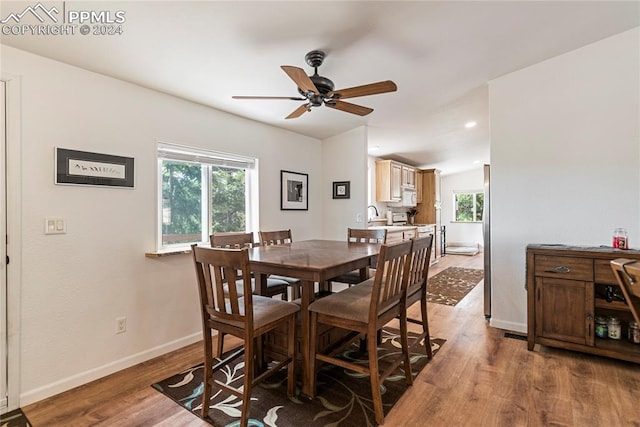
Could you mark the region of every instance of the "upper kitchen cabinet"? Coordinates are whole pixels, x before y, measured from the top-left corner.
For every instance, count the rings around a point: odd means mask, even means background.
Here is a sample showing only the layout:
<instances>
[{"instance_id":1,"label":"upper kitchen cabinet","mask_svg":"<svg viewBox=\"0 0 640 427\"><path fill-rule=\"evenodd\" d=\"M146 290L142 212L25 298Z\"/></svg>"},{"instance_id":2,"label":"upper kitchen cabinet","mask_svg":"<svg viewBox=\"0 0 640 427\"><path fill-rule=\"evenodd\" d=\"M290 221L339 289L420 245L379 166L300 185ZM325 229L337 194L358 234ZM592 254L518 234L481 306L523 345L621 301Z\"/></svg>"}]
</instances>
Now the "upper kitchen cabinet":
<instances>
[{"instance_id":1,"label":"upper kitchen cabinet","mask_svg":"<svg viewBox=\"0 0 640 427\"><path fill-rule=\"evenodd\" d=\"M378 160L376 163L376 202L399 202L402 198L402 180L403 176L402 169L403 165L397 162L390 160Z\"/></svg>"},{"instance_id":2,"label":"upper kitchen cabinet","mask_svg":"<svg viewBox=\"0 0 640 427\"><path fill-rule=\"evenodd\" d=\"M403 197L403 191L411 190L415 190L416 186L416 168L391 160L378 160L376 163L376 201L393 203L402 201ZM410 205L415 207L415 201Z\"/></svg>"},{"instance_id":3,"label":"upper kitchen cabinet","mask_svg":"<svg viewBox=\"0 0 640 427\"><path fill-rule=\"evenodd\" d=\"M417 199L419 206L418 213L415 219L415 223L426 224L436 224L439 226L440 220L439 216L441 205L441 189L440 170L436 169L418 170L417 179Z\"/></svg>"},{"instance_id":4,"label":"upper kitchen cabinet","mask_svg":"<svg viewBox=\"0 0 640 427\"><path fill-rule=\"evenodd\" d=\"M402 182L401 186L405 188L416 188L416 169L402 164Z\"/></svg>"}]
</instances>

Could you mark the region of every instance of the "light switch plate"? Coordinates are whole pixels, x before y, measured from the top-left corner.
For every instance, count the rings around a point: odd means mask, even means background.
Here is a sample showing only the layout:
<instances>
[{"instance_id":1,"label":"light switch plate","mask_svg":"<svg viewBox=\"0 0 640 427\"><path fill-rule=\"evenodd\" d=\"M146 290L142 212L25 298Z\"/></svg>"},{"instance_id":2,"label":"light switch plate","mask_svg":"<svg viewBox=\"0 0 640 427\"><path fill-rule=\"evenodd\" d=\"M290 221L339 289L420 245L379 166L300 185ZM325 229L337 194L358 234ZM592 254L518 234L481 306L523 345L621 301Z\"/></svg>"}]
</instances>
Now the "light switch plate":
<instances>
[{"instance_id":1,"label":"light switch plate","mask_svg":"<svg viewBox=\"0 0 640 427\"><path fill-rule=\"evenodd\" d=\"M45 218L45 229L44 234L66 234L66 221L62 218Z\"/></svg>"}]
</instances>

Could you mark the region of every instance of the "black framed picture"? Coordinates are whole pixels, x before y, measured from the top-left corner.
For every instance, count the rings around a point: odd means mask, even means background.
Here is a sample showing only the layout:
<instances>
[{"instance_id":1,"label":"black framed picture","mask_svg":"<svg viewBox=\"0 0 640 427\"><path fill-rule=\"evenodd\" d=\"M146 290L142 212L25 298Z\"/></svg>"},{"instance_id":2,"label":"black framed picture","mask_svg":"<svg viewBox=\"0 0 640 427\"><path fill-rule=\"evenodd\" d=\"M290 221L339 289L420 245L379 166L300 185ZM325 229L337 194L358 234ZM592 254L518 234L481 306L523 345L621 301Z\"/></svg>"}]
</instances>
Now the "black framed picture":
<instances>
[{"instance_id":1,"label":"black framed picture","mask_svg":"<svg viewBox=\"0 0 640 427\"><path fill-rule=\"evenodd\" d=\"M56 147L55 152L55 184L103 186L134 188L134 158L65 149Z\"/></svg>"},{"instance_id":2,"label":"black framed picture","mask_svg":"<svg viewBox=\"0 0 640 427\"><path fill-rule=\"evenodd\" d=\"M350 181L341 181L339 182L333 182L333 199L350 199Z\"/></svg>"},{"instance_id":3,"label":"black framed picture","mask_svg":"<svg viewBox=\"0 0 640 427\"><path fill-rule=\"evenodd\" d=\"M308 174L289 171L281 170L281 210L308 210Z\"/></svg>"}]
</instances>

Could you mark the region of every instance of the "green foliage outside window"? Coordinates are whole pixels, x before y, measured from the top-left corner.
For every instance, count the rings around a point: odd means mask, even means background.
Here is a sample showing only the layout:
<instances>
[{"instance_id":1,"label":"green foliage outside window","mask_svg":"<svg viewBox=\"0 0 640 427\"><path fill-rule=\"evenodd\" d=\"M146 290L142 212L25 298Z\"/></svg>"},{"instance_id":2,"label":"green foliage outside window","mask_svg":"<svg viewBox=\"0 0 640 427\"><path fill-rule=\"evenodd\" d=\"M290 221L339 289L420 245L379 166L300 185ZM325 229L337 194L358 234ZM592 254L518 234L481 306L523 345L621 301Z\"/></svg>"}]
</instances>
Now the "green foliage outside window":
<instances>
[{"instance_id":1,"label":"green foliage outside window","mask_svg":"<svg viewBox=\"0 0 640 427\"><path fill-rule=\"evenodd\" d=\"M163 161L162 176L162 226L163 244L187 243L201 240L202 220L201 216L202 196L202 181L201 166L196 164L168 161Z\"/></svg>"},{"instance_id":2,"label":"green foliage outside window","mask_svg":"<svg viewBox=\"0 0 640 427\"><path fill-rule=\"evenodd\" d=\"M245 231L246 218L245 199L246 189L245 170L219 167L212 167L211 189L212 197L212 232L224 232Z\"/></svg>"},{"instance_id":3,"label":"green foliage outside window","mask_svg":"<svg viewBox=\"0 0 640 427\"><path fill-rule=\"evenodd\" d=\"M483 217L483 213L484 193L459 193L455 195L455 221L462 222L467 222L482 221Z\"/></svg>"},{"instance_id":4,"label":"green foliage outside window","mask_svg":"<svg viewBox=\"0 0 640 427\"><path fill-rule=\"evenodd\" d=\"M220 167L210 165L166 160L162 160L162 245L198 242L205 236L213 232L246 231L246 170ZM203 200L203 189L210 188L210 196ZM203 230L203 226L209 228L210 223L210 229ZM203 219L203 211L207 215Z\"/></svg>"}]
</instances>

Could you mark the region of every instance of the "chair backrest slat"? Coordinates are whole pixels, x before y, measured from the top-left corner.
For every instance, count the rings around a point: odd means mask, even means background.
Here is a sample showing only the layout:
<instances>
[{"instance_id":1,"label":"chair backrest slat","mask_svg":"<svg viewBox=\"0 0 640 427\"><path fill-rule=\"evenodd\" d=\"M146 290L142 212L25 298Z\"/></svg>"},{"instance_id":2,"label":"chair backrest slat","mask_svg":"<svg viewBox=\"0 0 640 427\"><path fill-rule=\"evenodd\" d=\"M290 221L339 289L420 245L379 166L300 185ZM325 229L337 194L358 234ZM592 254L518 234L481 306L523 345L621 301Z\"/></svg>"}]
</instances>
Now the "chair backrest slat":
<instances>
[{"instance_id":1,"label":"chair backrest slat","mask_svg":"<svg viewBox=\"0 0 640 427\"><path fill-rule=\"evenodd\" d=\"M290 229L285 230L269 231L259 231L260 239L260 244L264 246L277 245L292 243L292 234Z\"/></svg>"},{"instance_id":2,"label":"chair backrest slat","mask_svg":"<svg viewBox=\"0 0 640 427\"><path fill-rule=\"evenodd\" d=\"M387 229L356 229L348 228L347 235L347 241L351 243L374 243L385 244L387 237Z\"/></svg>"},{"instance_id":3,"label":"chair backrest slat","mask_svg":"<svg viewBox=\"0 0 640 427\"><path fill-rule=\"evenodd\" d=\"M377 269L372 292L372 301L369 318L372 320L377 318L379 314L385 311L390 307L398 303L404 294L404 289L407 283L409 266L409 258L413 241L410 240L392 245L382 245L379 253L378 260Z\"/></svg>"}]
</instances>

